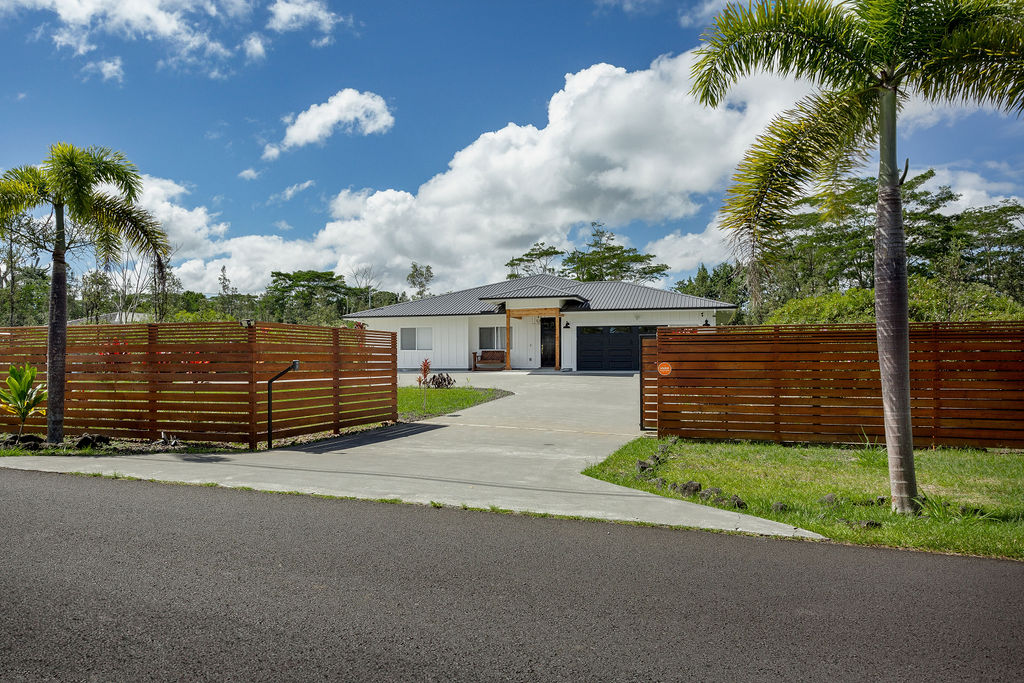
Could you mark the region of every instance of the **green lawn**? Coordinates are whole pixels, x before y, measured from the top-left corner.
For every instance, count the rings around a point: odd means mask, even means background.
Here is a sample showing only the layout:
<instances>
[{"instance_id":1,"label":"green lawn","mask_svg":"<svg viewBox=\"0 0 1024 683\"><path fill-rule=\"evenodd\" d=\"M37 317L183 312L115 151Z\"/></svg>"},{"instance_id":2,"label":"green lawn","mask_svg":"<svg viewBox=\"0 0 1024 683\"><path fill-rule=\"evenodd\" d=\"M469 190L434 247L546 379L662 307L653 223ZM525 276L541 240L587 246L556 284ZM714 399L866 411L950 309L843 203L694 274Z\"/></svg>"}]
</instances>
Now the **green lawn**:
<instances>
[{"instance_id":1,"label":"green lawn","mask_svg":"<svg viewBox=\"0 0 1024 683\"><path fill-rule=\"evenodd\" d=\"M920 492L927 498L923 513L913 518L892 514L888 505L866 504L889 494L886 451L876 448L804 447L754 443L699 443L641 438L624 445L604 461L585 470L584 474L606 481L663 495L711 505L697 496L679 495L668 486L696 480L705 488L720 487L724 499L738 495L747 506L745 512L817 532L837 541L1019 559L1024 559L1024 452L949 449L919 450L915 456ZM637 460L649 460L661 448L664 459L649 470L638 472ZM772 510L775 503L783 503L788 510ZM721 501L719 507L731 508L733 503ZM831 493L834 502L822 500Z\"/></svg>"},{"instance_id":2,"label":"green lawn","mask_svg":"<svg viewBox=\"0 0 1024 683\"><path fill-rule=\"evenodd\" d=\"M403 421L412 421L452 413L485 402L508 396L510 392L492 388L456 387L445 389L424 389L414 386L398 387L398 405L399 419ZM424 395L427 403L424 409Z\"/></svg>"}]
</instances>

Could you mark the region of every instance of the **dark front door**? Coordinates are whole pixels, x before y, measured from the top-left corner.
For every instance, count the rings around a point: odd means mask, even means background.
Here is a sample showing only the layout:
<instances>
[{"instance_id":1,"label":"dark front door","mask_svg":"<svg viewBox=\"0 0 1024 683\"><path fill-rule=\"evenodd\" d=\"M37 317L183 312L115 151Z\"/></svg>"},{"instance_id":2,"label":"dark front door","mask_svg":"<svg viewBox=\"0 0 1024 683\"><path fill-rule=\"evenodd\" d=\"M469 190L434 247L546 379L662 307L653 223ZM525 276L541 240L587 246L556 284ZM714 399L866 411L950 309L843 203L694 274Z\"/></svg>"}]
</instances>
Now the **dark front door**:
<instances>
[{"instance_id":1,"label":"dark front door","mask_svg":"<svg viewBox=\"0 0 1024 683\"><path fill-rule=\"evenodd\" d=\"M554 318L541 318L541 367L555 367L556 323Z\"/></svg>"}]
</instances>

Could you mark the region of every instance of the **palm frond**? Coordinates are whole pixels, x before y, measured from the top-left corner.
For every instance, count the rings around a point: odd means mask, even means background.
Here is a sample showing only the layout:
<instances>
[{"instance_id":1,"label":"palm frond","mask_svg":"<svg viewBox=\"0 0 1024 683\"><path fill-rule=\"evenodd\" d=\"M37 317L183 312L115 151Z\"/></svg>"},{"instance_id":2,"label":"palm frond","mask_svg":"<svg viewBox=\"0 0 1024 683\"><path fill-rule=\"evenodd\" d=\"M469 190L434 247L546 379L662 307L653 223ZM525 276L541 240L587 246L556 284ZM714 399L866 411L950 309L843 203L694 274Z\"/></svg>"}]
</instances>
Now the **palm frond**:
<instances>
[{"instance_id":1,"label":"palm frond","mask_svg":"<svg viewBox=\"0 0 1024 683\"><path fill-rule=\"evenodd\" d=\"M149 212L124 198L105 193L95 193L92 203L92 214L86 222L97 244L97 255L107 263L112 259L119 255L121 246L126 245L132 249L162 257L168 256L170 252L169 242L159 223ZM118 250L110 251L116 245Z\"/></svg>"},{"instance_id":2,"label":"palm frond","mask_svg":"<svg viewBox=\"0 0 1024 683\"><path fill-rule=\"evenodd\" d=\"M69 143L59 142L51 146L49 154L41 165L54 201L65 204L74 214L85 215L89 213L94 186L96 181L91 158L85 151Z\"/></svg>"},{"instance_id":3,"label":"palm frond","mask_svg":"<svg viewBox=\"0 0 1024 683\"><path fill-rule=\"evenodd\" d=\"M877 66L881 68L894 67L900 62L900 53L905 48L907 31L912 31L914 25L913 14L920 7L931 3L912 0L861 0L852 4L852 11L860 21L864 31L869 35Z\"/></svg>"},{"instance_id":4,"label":"palm frond","mask_svg":"<svg viewBox=\"0 0 1024 683\"><path fill-rule=\"evenodd\" d=\"M125 157L123 153L104 147L94 147L85 150L92 160L94 176L97 182L109 183L117 187L121 194L130 202L136 202L142 189L142 181L137 167Z\"/></svg>"},{"instance_id":5,"label":"palm frond","mask_svg":"<svg viewBox=\"0 0 1024 683\"><path fill-rule=\"evenodd\" d=\"M900 74L915 74L932 59L934 51L940 48L947 40L961 32L974 30L985 25L994 25L1000 28L1020 23L1024 17L1024 0L934 0L930 2L917 2L912 5L911 15L901 38L899 53Z\"/></svg>"},{"instance_id":6,"label":"palm frond","mask_svg":"<svg viewBox=\"0 0 1024 683\"><path fill-rule=\"evenodd\" d=\"M810 186L833 183L866 152L866 147L877 129L877 90L867 89L814 94L804 99L792 109L775 118L746 154L733 177L733 186L728 190L722 216L722 226L732 231L733 244L741 261L749 265L770 260L780 243L782 229L792 214L792 208Z\"/></svg>"},{"instance_id":7,"label":"palm frond","mask_svg":"<svg viewBox=\"0 0 1024 683\"><path fill-rule=\"evenodd\" d=\"M30 166L23 166L7 170L0 179L0 221L4 222L47 201L47 187L41 172L38 168Z\"/></svg>"},{"instance_id":8,"label":"palm frond","mask_svg":"<svg viewBox=\"0 0 1024 683\"><path fill-rule=\"evenodd\" d=\"M1020 13L1013 19L1006 17L987 18L954 30L929 51L921 56L921 66L907 75L907 85L917 90L926 98L933 101L987 104L1009 112L1024 114L1024 2L1014 2Z\"/></svg>"},{"instance_id":9,"label":"palm frond","mask_svg":"<svg viewBox=\"0 0 1024 683\"><path fill-rule=\"evenodd\" d=\"M705 104L716 105L722 101L730 85L742 77L762 69L781 74L805 78L826 89L840 90L867 84L873 76L869 38L860 30L860 22L843 7L835 5L829 0L762 0L757 6L728 5L717 17L711 29L702 36L704 44L697 53L698 59L692 70L694 81L692 92Z\"/></svg>"}]
</instances>

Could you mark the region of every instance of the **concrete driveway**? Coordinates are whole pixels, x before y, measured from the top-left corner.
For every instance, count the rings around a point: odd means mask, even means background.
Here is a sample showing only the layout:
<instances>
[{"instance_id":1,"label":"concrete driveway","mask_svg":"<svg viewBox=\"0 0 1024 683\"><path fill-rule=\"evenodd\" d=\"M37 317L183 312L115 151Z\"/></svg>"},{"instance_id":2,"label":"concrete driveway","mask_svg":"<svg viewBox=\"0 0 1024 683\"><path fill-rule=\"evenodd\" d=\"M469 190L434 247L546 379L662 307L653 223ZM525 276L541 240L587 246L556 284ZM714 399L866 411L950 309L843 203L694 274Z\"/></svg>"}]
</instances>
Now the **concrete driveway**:
<instances>
[{"instance_id":1,"label":"concrete driveway","mask_svg":"<svg viewBox=\"0 0 1024 683\"><path fill-rule=\"evenodd\" d=\"M329 440L307 447L237 455L155 454L97 458L69 457L20 457L0 459L0 466L20 469L117 473L149 479L254 487L261 490L296 491L363 498L396 498L410 502L505 508L515 510L770 534L821 538L816 534L772 521L632 490L583 476L579 472L639 435L638 378L634 374L534 373L512 371L496 373L451 373L460 385L504 388L516 394L447 416ZM400 385L415 384L415 374L401 373Z\"/></svg>"}]
</instances>

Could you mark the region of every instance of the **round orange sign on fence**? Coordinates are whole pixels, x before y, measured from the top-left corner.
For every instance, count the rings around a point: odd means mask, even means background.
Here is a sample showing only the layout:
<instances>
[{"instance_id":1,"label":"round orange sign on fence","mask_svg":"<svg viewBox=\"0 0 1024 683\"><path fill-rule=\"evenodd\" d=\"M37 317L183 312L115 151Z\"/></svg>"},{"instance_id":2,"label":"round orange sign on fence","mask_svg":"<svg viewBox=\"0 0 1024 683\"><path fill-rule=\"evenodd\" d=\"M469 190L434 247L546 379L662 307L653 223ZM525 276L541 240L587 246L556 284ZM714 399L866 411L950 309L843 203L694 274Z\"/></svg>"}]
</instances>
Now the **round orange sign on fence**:
<instances>
[{"instance_id":1,"label":"round orange sign on fence","mask_svg":"<svg viewBox=\"0 0 1024 683\"><path fill-rule=\"evenodd\" d=\"M672 367L670 363L666 362L660 362L657 367L658 373L663 376L667 376L672 372Z\"/></svg>"}]
</instances>

